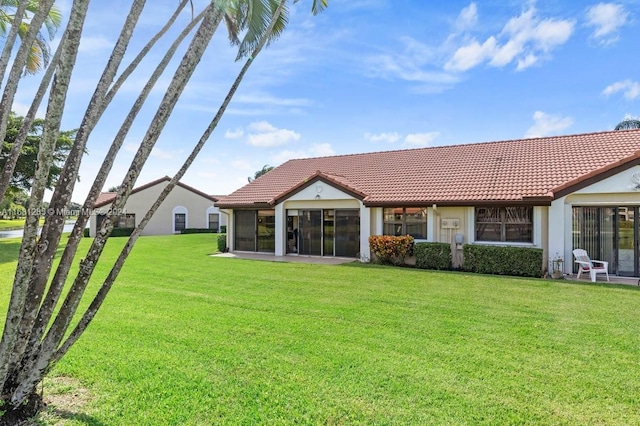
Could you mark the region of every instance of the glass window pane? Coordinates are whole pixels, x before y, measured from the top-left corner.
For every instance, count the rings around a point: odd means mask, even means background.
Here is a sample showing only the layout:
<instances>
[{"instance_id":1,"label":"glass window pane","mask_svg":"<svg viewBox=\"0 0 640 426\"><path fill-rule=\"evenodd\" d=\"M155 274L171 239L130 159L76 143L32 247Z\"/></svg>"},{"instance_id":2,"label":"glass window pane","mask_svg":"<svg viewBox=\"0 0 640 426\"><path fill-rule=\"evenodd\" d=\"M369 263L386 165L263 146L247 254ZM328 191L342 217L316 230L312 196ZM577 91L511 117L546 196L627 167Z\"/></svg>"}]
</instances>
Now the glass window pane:
<instances>
[{"instance_id":1,"label":"glass window pane","mask_svg":"<svg viewBox=\"0 0 640 426\"><path fill-rule=\"evenodd\" d=\"M486 223L480 224L476 223L476 241L501 241L501 224L495 223Z\"/></svg>"},{"instance_id":2,"label":"glass window pane","mask_svg":"<svg viewBox=\"0 0 640 426\"><path fill-rule=\"evenodd\" d=\"M174 223L175 227L174 231L178 232L182 230L185 229L186 225L186 214L182 213L176 213Z\"/></svg>"},{"instance_id":3,"label":"glass window pane","mask_svg":"<svg viewBox=\"0 0 640 426\"><path fill-rule=\"evenodd\" d=\"M216 230L220 229L219 228L219 214L215 213L210 213L209 216L209 229Z\"/></svg>"},{"instance_id":4,"label":"glass window pane","mask_svg":"<svg viewBox=\"0 0 640 426\"><path fill-rule=\"evenodd\" d=\"M411 235L415 239L427 239L427 226L426 222L422 223L406 223L406 234Z\"/></svg>"}]
</instances>

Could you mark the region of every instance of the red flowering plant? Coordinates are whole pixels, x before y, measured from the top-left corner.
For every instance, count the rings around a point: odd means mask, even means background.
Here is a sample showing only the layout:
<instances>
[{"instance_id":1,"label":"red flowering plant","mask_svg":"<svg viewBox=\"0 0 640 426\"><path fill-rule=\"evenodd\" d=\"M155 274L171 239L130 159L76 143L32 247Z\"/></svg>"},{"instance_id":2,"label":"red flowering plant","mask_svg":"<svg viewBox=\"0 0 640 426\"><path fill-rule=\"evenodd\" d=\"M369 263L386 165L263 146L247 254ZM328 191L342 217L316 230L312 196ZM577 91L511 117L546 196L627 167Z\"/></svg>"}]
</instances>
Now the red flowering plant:
<instances>
[{"instance_id":1,"label":"red flowering plant","mask_svg":"<svg viewBox=\"0 0 640 426\"><path fill-rule=\"evenodd\" d=\"M404 264L405 258L411 255L415 238L409 235L403 236L395 236L383 235L381 236L373 236L369 237L369 242L371 253L375 256L374 258L378 263L397 266Z\"/></svg>"}]
</instances>

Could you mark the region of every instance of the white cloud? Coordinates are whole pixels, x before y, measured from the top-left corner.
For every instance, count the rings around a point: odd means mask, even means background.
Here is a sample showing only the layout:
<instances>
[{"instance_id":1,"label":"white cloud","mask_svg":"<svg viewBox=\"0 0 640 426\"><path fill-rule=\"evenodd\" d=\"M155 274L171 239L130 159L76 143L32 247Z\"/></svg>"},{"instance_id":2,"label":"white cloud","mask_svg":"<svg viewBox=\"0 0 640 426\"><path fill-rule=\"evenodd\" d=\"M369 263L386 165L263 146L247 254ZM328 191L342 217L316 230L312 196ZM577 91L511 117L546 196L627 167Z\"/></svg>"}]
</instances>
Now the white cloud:
<instances>
[{"instance_id":1,"label":"white cloud","mask_svg":"<svg viewBox=\"0 0 640 426\"><path fill-rule=\"evenodd\" d=\"M477 11L477 7L476 3L471 2L470 5L462 9L462 10L458 16L455 26L457 31L465 31L473 27L477 23L478 17Z\"/></svg>"},{"instance_id":2,"label":"white cloud","mask_svg":"<svg viewBox=\"0 0 640 426\"><path fill-rule=\"evenodd\" d=\"M623 92L623 96L627 99L632 100L640 96L640 82L629 80L620 81L612 84L608 86L603 90L602 95L609 96L618 92Z\"/></svg>"},{"instance_id":3,"label":"white cloud","mask_svg":"<svg viewBox=\"0 0 640 426\"><path fill-rule=\"evenodd\" d=\"M427 146L441 134L438 132L429 132L427 133L419 133L409 134L405 137L404 144L407 145L417 147L423 147Z\"/></svg>"},{"instance_id":4,"label":"white cloud","mask_svg":"<svg viewBox=\"0 0 640 426\"><path fill-rule=\"evenodd\" d=\"M445 70L459 72L468 70L485 62L494 67L503 67L513 62L516 63L517 70L522 70L531 66L549 54L550 51L566 42L572 34L575 25L573 21L549 18L542 19L537 16L535 7L531 6L516 17L511 18L505 25L499 34L490 36L482 43L475 39L470 40L456 50L451 58L445 65Z\"/></svg>"},{"instance_id":5,"label":"white cloud","mask_svg":"<svg viewBox=\"0 0 640 426\"><path fill-rule=\"evenodd\" d=\"M252 166L250 162L245 159L240 159L232 161L231 165L232 165L233 169L240 170L253 170L254 167Z\"/></svg>"},{"instance_id":6,"label":"white cloud","mask_svg":"<svg viewBox=\"0 0 640 426\"><path fill-rule=\"evenodd\" d=\"M112 41L104 37L97 37L83 36L80 43L79 48L79 52L84 53L93 54L102 56L105 50L110 50L114 48L115 43Z\"/></svg>"},{"instance_id":7,"label":"white cloud","mask_svg":"<svg viewBox=\"0 0 640 426\"><path fill-rule=\"evenodd\" d=\"M234 102L240 103L251 104L263 104L275 106L286 106L290 107L293 106L298 107L305 106L309 106L313 105L313 101L303 98L281 98L268 95L243 95L234 99Z\"/></svg>"},{"instance_id":8,"label":"white cloud","mask_svg":"<svg viewBox=\"0 0 640 426\"><path fill-rule=\"evenodd\" d=\"M443 91L459 81L458 77L450 73L439 70L434 65L438 60L440 53L437 49L432 48L410 37L404 37L399 40L404 45L392 52L370 57L364 62L367 67L366 72L369 77L391 80L401 80L428 86L430 90L419 90L423 93L434 93Z\"/></svg>"},{"instance_id":9,"label":"white cloud","mask_svg":"<svg viewBox=\"0 0 640 426\"><path fill-rule=\"evenodd\" d=\"M265 121L251 123L248 128L251 132L248 136L248 142L251 146L266 148L285 145L291 142L299 140L301 136L293 130L283 129L279 129Z\"/></svg>"},{"instance_id":10,"label":"white cloud","mask_svg":"<svg viewBox=\"0 0 640 426\"><path fill-rule=\"evenodd\" d=\"M11 111L15 112L17 115L22 116L26 116L30 108L30 106L19 102L14 101L12 105Z\"/></svg>"},{"instance_id":11,"label":"white cloud","mask_svg":"<svg viewBox=\"0 0 640 426\"><path fill-rule=\"evenodd\" d=\"M465 71L476 66L495 55L496 47L496 40L494 37L490 37L482 44L474 40L467 45L456 50L452 59L445 65L445 69L456 71Z\"/></svg>"},{"instance_id":12,"label":"white cloud","mask_svg":"<svg viewBox=\"0 0 640 426\"><path fill-rule=\"evenodd\" d=\"M622 5L610 3L600 3L586 9L586 26L594 28L591 38L597 41L601 44L605 45L613 43L618 40L618 32L622 26L626 25L629 14Z\"/></svg>"},{"instance_id":13,"label":"white cloud","mask_svg":"<svg viewBox=\"0 0 640 426\"><path fill-rule=\"evenodd\" d=\"M322 144L317 144L313 146L310 150L310 151L313 155L314 156L331 156L336 154L331 145L332 144L326 143L320 143Z\"/></svg>"},{"instance_id":14,"label":"white cloud","mask_svg":"<svg viewBox=\"0 0 640 426\"><path fill-rule=\"evenodd\" d=\"M294 151L292 150L284 150L271 157L272 163L278 165L292 159L308 158L312 157L331 156L337 154L329 143L320 143L322 144L317 144L308 149Z\"/></svg>"},{"instance_id":15,"label":"white cloud","mask_svg":"<svg viewBox=\"0 0 640 426\"><path fill-rule=\"evenodd\" d=\"M533 116L534 124L526 133L525 137L540 137L552 135L552 134L561 132L573 124L573 119L569 117L563 117L556 115L547 114L541 111L536 111Z\"/></svg>"},{"instance_id":16,"label":"white cloud","mask_svg":"<svg viewBox=\"0 0 640 426\"><path fill-rule=\"evenodd\" d=\"M152 149L150 156L161 159L168 160L174 159L183 152L182 150L172 151L167 151L160 148L159 149L157 146Z\"/></svg>"},{"instance_id":17,"label":"white cloud","mask_svg":"<svg viewBox=\"0 0 640 426\"><path fill-rule=\"evenodd\" d=\"M371 142L376 143L381 142L394 143L398 141L402 137L399 133L395 132L389 133L383 133L377 134L365 133L364 135L365 139Z\"/></svg>"},{"instance_id":18,"label":"white cloud","mask_svg":"<svg viewBox=\"0 0 640 426\"><path fill-rule=\"evenodd\" d=\"M243 137L244 135L244 130L240 128L236 128L235 130L227 130L225 133L224 137L227 139L239 139Z\"/></svg>"},{"instance_id":19,"label":"white cloud","mask_svg":"<svg viewBox=\"0 0 640 426\"><path fill-rule=\"evenodd\" d=\"M139 147L139 144L129 142L124 144L123 148L125 152L129 152L136 153Z\"/></svg>"}]
</instances>

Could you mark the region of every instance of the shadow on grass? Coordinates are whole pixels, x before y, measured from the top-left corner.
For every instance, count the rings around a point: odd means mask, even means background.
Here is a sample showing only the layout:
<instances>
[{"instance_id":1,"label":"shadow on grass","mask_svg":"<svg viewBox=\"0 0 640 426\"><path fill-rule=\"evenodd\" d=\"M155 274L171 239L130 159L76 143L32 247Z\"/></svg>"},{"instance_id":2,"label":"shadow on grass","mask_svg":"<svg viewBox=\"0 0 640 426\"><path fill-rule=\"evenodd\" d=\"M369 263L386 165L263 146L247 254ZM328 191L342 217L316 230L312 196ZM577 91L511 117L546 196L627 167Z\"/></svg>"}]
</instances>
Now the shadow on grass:
<instances>
[{"instance_id":1,"label":"shadow on grass","mask_svg":"<svg viewBox=\"0 0 640 426\"><path fill-rule=\"evenodd\" d=\"M72 420L79 423L89 426L106 426L106 424L89 415L82 413L77 413L70 411L53 407L51 407L46 410L47 415L53 417L57 420Z\"/></svg>"},{"instance_id":2,"label":"shadow on grass","mask_svg":"<svg viewBox=\"0 0 640 426\"><path fill-rule=\"evenodd\" d=\"M22 243L21 239L17 238L12 238L10 239L0 239L0 264L6 263L13 262L17 261L19 253L20 247ZM57 247L56 252L54 258L59 258L62 254L66 245L66 238L67 238L64 234L61 240L61 244Z\"/></svg>"}]
</instances>

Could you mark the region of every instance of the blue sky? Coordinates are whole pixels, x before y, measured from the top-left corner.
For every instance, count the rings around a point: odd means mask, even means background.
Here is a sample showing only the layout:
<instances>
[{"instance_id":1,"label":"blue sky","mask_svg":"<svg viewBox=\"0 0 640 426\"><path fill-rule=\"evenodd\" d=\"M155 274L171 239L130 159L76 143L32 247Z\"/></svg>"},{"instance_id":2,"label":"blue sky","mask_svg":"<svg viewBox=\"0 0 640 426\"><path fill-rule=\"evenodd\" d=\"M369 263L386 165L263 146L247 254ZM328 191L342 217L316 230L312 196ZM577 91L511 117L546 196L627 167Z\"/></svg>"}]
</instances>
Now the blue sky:
<instances>
[{"instance_id":1,"label":"blue sky","mask_svg":"<svg viewBox=\"0 0 640 426\"><path fill-rule=\"evenodd\" d=\"M640 1L597 2L517 1L463 1L427 2L423 0L329 0L329 8L315 18L310 12L311 0L302 0L292 6L289 27L281 38L257 58L221 123L183 181L209 194L227 194L247 183L247 178L264 165L276 166L291 158L345 154L611 130L623 118L640 116L640 58L638 54ZM241 65L234 62L235 53L221 28L216 35L157 144L138 184L175 173L212 118ZM103 68L130 1L93 1L64 118L64 129L77 127L92 91L92 85ZM74 200L82 201L106 150L156 59L163 53L168 41L160 44L107 111L90 140ZM171 77L167 72L128 138L106 186L118 185ZM143 45L178 1L154 0L149 3L132 47ZM13 110L25 113L36 79L25 77ZM56 2L64 13L69 9L70 0ZM181 22L190 19L185 12ZM197 7L205 1L194 0Z\"/></svg>"}]
</instances>

